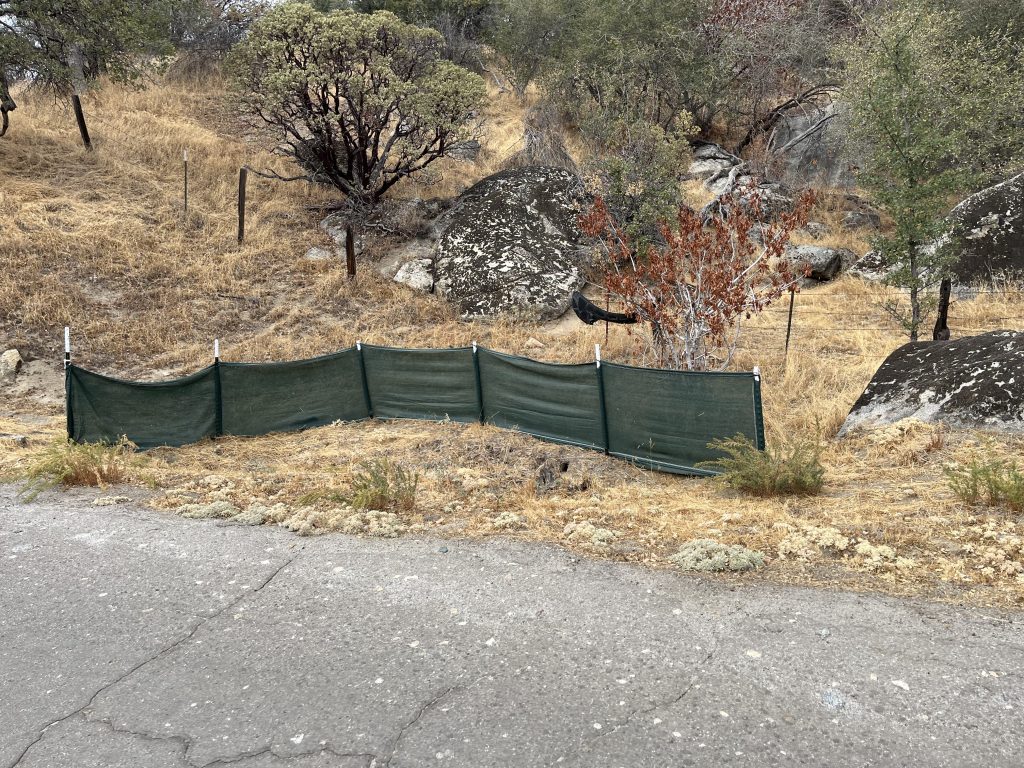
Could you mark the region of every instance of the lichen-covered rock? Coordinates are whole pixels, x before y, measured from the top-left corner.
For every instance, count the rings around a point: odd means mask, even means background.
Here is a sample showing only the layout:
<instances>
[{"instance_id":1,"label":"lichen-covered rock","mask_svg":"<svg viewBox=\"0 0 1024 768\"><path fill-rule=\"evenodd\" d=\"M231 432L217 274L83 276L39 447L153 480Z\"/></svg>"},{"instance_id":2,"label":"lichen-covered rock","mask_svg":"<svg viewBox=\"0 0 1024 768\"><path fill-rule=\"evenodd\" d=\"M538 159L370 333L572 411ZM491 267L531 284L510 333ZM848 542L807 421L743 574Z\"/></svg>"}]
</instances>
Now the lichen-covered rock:
<instances>
[{"instance_id":1,"label":"lichen-covered rock","mask_svg":"<svg viewBox=\"0 0 1024 768\"><path fill-rule=\"evenodd\" d=\"M878 213L870 210L855 210L847 212L844 216L842 223L842 227L847 230L854 230L867 228L877 230L881 228L881 218Z\"/></svg>"},{"instance_id":2,"label":"lichen-covered rock","mask_svg":"<svg viewBox=\"0 0 1024 768\"><path fill-rule=\"evenodd\" d=\"M421 258L405 262L399 268L393 278L396 282L404 284L414 289L428 292L434 287L434 279L431 270L433 261L429 258Z\"/></svg>"},{"instance_id":3,"label":"lichen-covered rock","mask_svg":"<svg viewBox=\"0 0 1024 768\"><path fill-rule=\"evenodd\" d=\"M873 250L863 255L860 259L855 262L849 270L849 274L871 281L880 281L885 279L893 269L883 262L880 252Z\"/></svg>"},{"instance_id":4,"label":"lichen-covered rock","mask_svg":"<svg viewBox=\"0 0 1024 768\"><path fill-rule=\"evenodd\" d=\"M1014 432L1024 432L1024 331L995 331L986 334L950 341L909 343L899 348L885 360L853 407L842 428L840 436L861 425L890 424L909 417L925 421L944 421L953 425L971 428L991 428Z\"/></svg>"},{"instance_id":5,"label":"lichen-covered rock","mask_svg":"<svg viewBox=\"0 0 1024 768\"><path fill-rule=\"evenodd\" d=\"M786 247L786 258L797 266L808 266L810 270L808 276L811 280L819 282L827 282L834 279L848 266L856 261L856 255L847 250L813 245L799 245Z\"/></svg>"},{"instance_id":6,"label":"lichen-covered rock","mask_svg":"<svg viewBox=\"0 0 1024 768\"><path fill-rule=\"evenodd\" d=\"M693 151L693 160L687 171L687 176L691 178L707 179L718 173L727 171L740 162L738 158L718 145L711 143L704 143L695 147Z\"/></svg>"},{"instance_id":7,"label":"lichen-covered rock","mask_svg":"<svg viewBox=\"0 0 1024 768\"><path fill-rule=\"evenodd\" d=\"M785 147L789 148L781 154L782 178L788 183L796 186L833 187L853 187L855 182L853 168L858 162L850 156L850 148L844 140L841 122L846 116L840 105L832 103L813 108L801 107L784 116L773 129L770 142L770 151L778 151Z\"/></svg>"},{"instance_id":8,"label":"lichen-covered rock","mask_svg":"<svg viewBox=\"0 0 1024 768\"><path fill-rule=\"evenodd\" d=\"M506 170L482 180L460 196L456 204L440 218L434 275L436 288L467 317L530 309L542 319L556 317L568 309L572 293L583 283L581 267L585 252L581 245L578 217L582 211L583 193L577 177L565 169L550 167L526 167Z\"/></svg>"},{"instance_id":9,"label":"lichen-covered rock","mask_svg":"<svg viewBox=\"0 0 1024 768\"><path fill-rule=\"evenodd\" d=\"M939 247L953 259L953 271L959 282L988 281L999 278L1017 280L1024 278L1024 173L972 195L954 208L948 218L951 225L950 233L939 241Z\"/></svg>"},{"instance_id":10,"label":"lichen-covered rock","mask_svg":"<svg viewBox=\"0 0 1024 768\"><path fill-rule=\"evenodd\" d=\"M0 354L0 381L7 379L13 379L21 369L23 364L23 360L17 349L9 349Z\"/></svg>"},{"instance_id":11,"label":"lichen-covered rock","mask_svg":"<svg viewBox=\"0 0 1024 768\"><path fill-rule=\"evenodd\" d=\"M323 262L331 261L342 257L340 253L337 249L330 249L316 246L309 249L304 256L305 259L310 261Z\"/></svg>"},{"instance_id":12,"label":"lichen-covered rock","mask_svg":"<svg viewBox=\"0 0 1024 768\"><path fill-rule=\"evenodd\" d=\"M738 572L753 570L764 566L765 558L762 553L739 545L727 545L708 539L699 539L683 544L677 553L668 558L671 562L688 571L707 572L723 572L727 571Z\"/></svg>"}]
</instances>

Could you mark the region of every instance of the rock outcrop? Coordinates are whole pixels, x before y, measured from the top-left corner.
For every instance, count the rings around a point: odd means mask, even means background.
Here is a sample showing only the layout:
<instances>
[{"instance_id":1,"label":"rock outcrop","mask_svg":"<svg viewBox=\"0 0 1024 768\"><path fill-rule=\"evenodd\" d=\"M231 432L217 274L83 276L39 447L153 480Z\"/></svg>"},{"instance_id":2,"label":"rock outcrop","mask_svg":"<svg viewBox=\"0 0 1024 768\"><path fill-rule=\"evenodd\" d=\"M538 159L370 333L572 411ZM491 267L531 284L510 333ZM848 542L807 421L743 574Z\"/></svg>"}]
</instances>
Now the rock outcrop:
<instances>
[{"instance_id":1,"label":"rock outcrop","mask_svg":"<svg viewBox=\"0 0 1024 768\"><path fill-rule=\"evenodd\" d=\"M788 246L785 255L789 261L796 264L809 266L810 270L808 278L817 282L827 282L833 280L856 260L856 255L849 250L811 245Z\"/></svg>"},{"instance_id":2,"label":"rock outcrop","mask_svg":"<svg viewBox=\"0 0 1024 768\"><path fill-rule=\"evenodd\" d=\"M687 176L691 178L708 179L729 170L740 163L740 159L716 144L710 143L700 143L694 147L692 164L687 168Z\"/></svg>"},{"instance_id":3,"label":"rock outcrop","mask_svg":"<svg viewBox=\"0 0 1024 768\"><path fill-rule=\"evenodd\" d=\"M854 164L849 157L843 141L839 123L842 118L842 112L834 103L819 107L790 113L777 124L772 134L770 150L779 152L784 166L782 177L787 183L796 186L839 187L852 187L855 181L852 169Z\"/></svg>"},{"instance_id":4,"label":"rock outcrop","mask_svg":"<svg viewBox=\"0 0 1024 768\"><path fill-rule=\"evenodd\" d=\"M1024 428L1024 331L995 331L981 335L950 341L909 343L898 349L886 359L854 406L840 431L840 436L861 425L891 424L906 418L914 418L924 421L943 421L956 426L971 428L987 428L1022 433Z\"/></svg>"},{"instance_id":5,"label":"rock outcrop","mask_svg":"<svg viewBox=\"0 0 1024 768\"><path fill-rule=\"evenodd\" d=\"M583 192L577 176L563 168L536 166L506 170L487 178L467 190L437 222L438 235L433 272L436 290L457 305L463 317L491 315L512 311L534 311L539 318L553 318L567 311L572 292L584 282L581 270L586 251L582 245L578 222L584 203Z\"/></svg>"},{"instance_id":6,"label":"rock outcrop","mask_svg":"<svg viewBox=\"0 0 1024 768\"><path fill-rule=\"evenodd\" d=\"M24 361L17 349L9 349L0 354L0 381L9 381L14 379L21 369Z\"/></svg>"},{"instance_id":7,"label":"rock outcrop","mask_svg":"<svg viewBox=\"0 0 1024 768\"><path fill-rule=\"evenodd\" d=\"M957 280L962 283L1003 279L1019 280L1024 278L1024 173L972 195L955 207L949 216L950 232L938 242L938 247L946 252L953 261L953 272Z\"/></svg>"}]
</instances>

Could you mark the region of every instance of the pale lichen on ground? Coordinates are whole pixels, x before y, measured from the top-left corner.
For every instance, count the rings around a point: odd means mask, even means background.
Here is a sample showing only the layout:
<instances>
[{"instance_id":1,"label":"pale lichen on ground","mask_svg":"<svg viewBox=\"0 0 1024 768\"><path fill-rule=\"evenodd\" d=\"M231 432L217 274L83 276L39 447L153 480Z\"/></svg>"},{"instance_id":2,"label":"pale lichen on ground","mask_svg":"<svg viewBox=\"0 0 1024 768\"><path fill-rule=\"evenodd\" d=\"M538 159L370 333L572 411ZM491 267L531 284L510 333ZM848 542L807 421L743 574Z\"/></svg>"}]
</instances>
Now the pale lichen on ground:
<instances>
[{"instance_id":1,"label":"pale lichen on ground","mask_svg":"<svg viewBox=\"0 0 1024 768\"><path fill-rule=\"evenodd\" d=\"M745 572L765 566L764 554L739 545L727 545L708 539L699 539L684 544L677 553L668 558L669 561L686 571L709 572Z\"/></svg>"}]
</instances>

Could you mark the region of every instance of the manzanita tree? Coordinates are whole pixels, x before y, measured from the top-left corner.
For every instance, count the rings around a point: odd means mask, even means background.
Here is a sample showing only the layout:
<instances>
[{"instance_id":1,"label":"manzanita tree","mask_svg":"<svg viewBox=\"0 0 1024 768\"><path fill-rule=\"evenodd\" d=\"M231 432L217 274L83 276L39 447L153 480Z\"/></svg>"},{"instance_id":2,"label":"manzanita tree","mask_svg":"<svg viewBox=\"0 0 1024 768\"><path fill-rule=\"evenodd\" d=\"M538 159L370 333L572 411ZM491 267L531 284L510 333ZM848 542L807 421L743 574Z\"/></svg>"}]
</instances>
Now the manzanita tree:
<instances>
[{"instance_id":1,"label":"manzanita tree","mask_svg":"<svg viewBox=\"0 0 1024 768\"><path fill-rule=\"evenodd\" d=\"M354 221L370 215L386 193L401 180L419 172L463 145L474 133L474 118L482 104L486 90L481 77L443 58L443 40L439 32L407 24L390 12L360 13L346 9L323 14L305 3L285 3L270 10L253 25L249 35L233 53L232 66L244 109L273 132L278 151L295 159L303 173L285 179L304 179L332 185L345 195L351 215L345 232L348 275L355 276Z\"/></svg>"},{"instance_id":2,"label":"manzanita tree","mask_svg":"<svg viewBox=\"0 0 1024 768\"><path fill-rule=\"evenodd\" d=\"M807 270L784 255L791 233L805 224L813 200L809 192L801 197L793 208L764 223L755 195L728 201L709 223L686 205L679 207L675 222L661 225L661 241L636 254L623 230L600 197L582 221L584 232L602 240L608 259L604 280L605 286L641 324L644 339L654 363L660 367L699 371L725 369L731 361L739 338L741 324L797 285Z\"/></svg>"}]
</instances>

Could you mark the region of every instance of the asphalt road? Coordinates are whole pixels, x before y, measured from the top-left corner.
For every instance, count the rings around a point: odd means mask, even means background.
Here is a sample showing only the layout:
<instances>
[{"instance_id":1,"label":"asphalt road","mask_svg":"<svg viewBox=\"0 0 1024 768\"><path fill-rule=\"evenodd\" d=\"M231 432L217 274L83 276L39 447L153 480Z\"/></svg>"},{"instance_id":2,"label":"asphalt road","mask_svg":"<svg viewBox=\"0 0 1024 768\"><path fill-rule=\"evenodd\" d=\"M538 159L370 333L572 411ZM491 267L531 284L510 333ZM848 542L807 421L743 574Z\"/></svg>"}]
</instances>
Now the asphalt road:
<instances>
[{"instance_id":1,"label":"asphalt road","mask_svg":"<svg viewBox=\"0 0 1024 768\"><path fill-rule=\"evenodd\" d=\"M372 540L333 535L305 539L272 527L251 528L188 520L131 506L95 507L88 493L48 496L34 504L17 504L10 489L0 488L0 766L39 768L235 766L242 768L357 766L571 766L579 768L717 766L1024 766L1024 645L1019 616L825 591L758 586L733 589L720 582L575 557L557 548L509 541Z\"/></svg>"}]
</instances>

